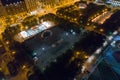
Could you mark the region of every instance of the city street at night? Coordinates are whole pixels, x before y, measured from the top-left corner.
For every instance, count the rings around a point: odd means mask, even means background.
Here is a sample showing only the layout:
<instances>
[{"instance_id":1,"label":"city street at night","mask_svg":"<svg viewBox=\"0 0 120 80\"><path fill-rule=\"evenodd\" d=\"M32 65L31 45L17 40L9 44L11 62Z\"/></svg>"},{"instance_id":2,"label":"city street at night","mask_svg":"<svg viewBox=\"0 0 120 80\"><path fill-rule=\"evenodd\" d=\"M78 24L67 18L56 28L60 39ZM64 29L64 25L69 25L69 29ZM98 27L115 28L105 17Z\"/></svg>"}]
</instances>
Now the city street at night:
<instances>
[{"instance_id":1,"label":"city street at night","mask_svg":"<svg viewBox=\"0 0 120 80\"><path fill-rule=\"evenodd\" d=\"M0 16L0 80L120 80L120 0L0 0L0 11L1 9Z\"/></svg>"}]
</instances>

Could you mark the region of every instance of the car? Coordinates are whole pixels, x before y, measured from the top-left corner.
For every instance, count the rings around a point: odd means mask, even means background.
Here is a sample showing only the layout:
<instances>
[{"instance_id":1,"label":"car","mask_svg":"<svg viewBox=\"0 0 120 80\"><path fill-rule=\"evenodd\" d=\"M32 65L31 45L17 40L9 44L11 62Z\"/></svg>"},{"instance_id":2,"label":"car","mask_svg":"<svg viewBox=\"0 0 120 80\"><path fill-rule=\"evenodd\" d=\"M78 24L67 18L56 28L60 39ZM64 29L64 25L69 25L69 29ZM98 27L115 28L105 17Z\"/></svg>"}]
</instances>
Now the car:
<instances>
[{"instance_id":1,"label":"car","mask_svg":"<svg viewBox=\"0 0 120 80\"><path fill-rule=\"evenodd\" d=\"M18 74L18 70L16 64L13 62L9 62L7 65L9 72L11 76L16 76Z\"/></svg>"}]
</instances>

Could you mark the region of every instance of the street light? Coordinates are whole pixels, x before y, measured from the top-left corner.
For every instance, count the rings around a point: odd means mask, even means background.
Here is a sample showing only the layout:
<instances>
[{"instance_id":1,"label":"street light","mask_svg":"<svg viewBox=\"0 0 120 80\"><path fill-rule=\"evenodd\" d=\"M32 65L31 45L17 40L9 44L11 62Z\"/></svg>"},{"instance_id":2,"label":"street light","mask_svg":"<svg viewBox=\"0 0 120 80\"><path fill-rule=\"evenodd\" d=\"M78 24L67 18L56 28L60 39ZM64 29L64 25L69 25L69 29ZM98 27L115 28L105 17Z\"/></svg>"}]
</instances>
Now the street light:
<instances>
[{"instance_id":1,"label":"street light","mask_svg":"<svg viewBox=\"0 0 120 80\"><path fill-rule=\"evenodd\" d=\"M86 60L88 57L89 56L85 56Z\"/></svg>"},{"instance_id":2,"label":"street light","mask_svg":"<svg viewBox=\"0 0 120 80\"><path fill-rule=\"evenodd\" d=\"M24 65L23 64L22 69L25 69L26 67L26 65Z\"/></svg>"},{"instance_id":3,"label":"street light","mask_svg":"<svg viewBox=\"0 0 120 80\"><path fill-rule=\"evenodd\" d=\"M103 32L105 30L101 29L100 28L100 32Z\"/></svg>"},{"instance_id":4,"label":"street light","mask_svg":"<svg viewBox=\"0 0 120 80\"><path fill-rule=\"evenodd\" d=\"M81 53L78 51L77 50L76 55L79 55Z\"/></svg>"},{"instance_id":5,"label":"street light","mask_svg":"<svg viewBox=\"0 0 120 80\"><path fill-rule=\"evenodd\" d=\"M70 33L66 32L65 35L68 36L69 34Z\"/></svg>"},{"instance_id":6,"label":"street light","mask_svg":"<svg viewBox=\"0 0 120 80\"><path fill-rule=\"evenodd\" d=\"M13 56L16 52L17 51L12 51Z\"/></svg>"},{"instance_id":7,"label":"street light","mask_svg":"<svg viewBox=\"0 0 120 80\"><path fill-rule=\"evenodd\" d=\"M9 41L4 42L7 44L9 44Z\"/></svg>"},{"instance_id":8,"label":"street light","mask_svg":"<svg viewBox=\"0 0 120 80\"><path fill-rule=\"evenodd\" d=\"M45 49L43 46L42 50L44 51Z\"/></svg>"}]
</instances>

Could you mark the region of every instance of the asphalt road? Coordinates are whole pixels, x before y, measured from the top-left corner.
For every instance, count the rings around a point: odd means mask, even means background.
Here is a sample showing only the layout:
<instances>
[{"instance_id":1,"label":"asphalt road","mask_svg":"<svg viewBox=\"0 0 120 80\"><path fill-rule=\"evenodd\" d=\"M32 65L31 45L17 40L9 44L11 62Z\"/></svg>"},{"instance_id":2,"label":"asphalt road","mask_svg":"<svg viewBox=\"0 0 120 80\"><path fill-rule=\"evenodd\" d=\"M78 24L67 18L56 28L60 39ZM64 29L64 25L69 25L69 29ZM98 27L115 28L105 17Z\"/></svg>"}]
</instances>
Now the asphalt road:
<instances>
[{"instance_id":1,"label":"asphalt road","mask_svg":"<svg viewBox=\"0 0 120 80\"><path fill-rule=\"evenodd\" d=\"M113 56L114 52L119 51L120 49L114 46L110 45L106 48L105 54L107 54L103 57L105 57L105 61L112 67L114 71L120 75L120 62L119 64ZM120 40L120 36L119 35L117 36L112 40L115 41Z\"/></svg>"}]
</instances>

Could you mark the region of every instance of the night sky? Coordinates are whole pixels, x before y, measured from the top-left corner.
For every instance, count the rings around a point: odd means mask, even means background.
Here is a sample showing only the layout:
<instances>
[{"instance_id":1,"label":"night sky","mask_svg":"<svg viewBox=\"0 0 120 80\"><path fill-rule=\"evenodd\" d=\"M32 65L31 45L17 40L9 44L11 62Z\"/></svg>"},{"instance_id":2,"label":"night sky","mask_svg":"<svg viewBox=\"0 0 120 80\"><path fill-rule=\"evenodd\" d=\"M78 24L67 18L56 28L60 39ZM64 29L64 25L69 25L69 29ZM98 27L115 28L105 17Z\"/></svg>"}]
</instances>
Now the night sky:
<instances>
[{"instance_id":1,"label":"night sky","mask_svg":"<svg viewBox=\"0 0 120 80\"><path fill-rule=\"evenodd\" d=\"M25 1L23 0L1 0L2 3L5 7L6 4L15 3L21 1Z\"/></svg>"}]
</instances>

